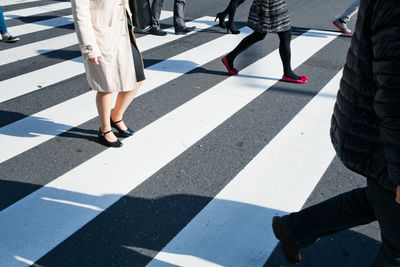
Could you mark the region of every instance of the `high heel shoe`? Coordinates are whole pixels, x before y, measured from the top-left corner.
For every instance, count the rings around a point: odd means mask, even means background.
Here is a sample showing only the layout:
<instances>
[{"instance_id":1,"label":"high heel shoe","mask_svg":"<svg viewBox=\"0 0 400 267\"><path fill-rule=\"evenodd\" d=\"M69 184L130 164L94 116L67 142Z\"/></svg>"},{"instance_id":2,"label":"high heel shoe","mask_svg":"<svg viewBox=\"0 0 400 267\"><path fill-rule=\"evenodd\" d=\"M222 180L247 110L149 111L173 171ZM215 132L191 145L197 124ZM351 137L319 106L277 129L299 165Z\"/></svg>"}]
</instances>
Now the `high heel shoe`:
<instances>
[{"instance_id":1,"label":"high heel shoe","mask_svg":"<svg viewBox=\"0 0 400 267\"><path fill-rule=\"evenodd\" d=\"M227 32L228 34L230 33L235 34L239 34L240 32L240 31L236 29L238 28L236 28L234 23L228 22L226 25Z\"/></svg>"},{"instance_id":2,"label":"high heel shoe","mask_svg":"<svg viewBox=\"0 0 400 267\"><path fill-rule=\"evenodd\" d=\"M113 142L108 141L105 137L105 135L112 132L112 130L110 130L106 132L102 132L100 127L98 133L98 137L101 142L102 143L107 146L110 147L116 147L114 148L122 147L123 145L121 141L117 139L117 141Z\"/></svg>"},{"instance_id":3,"label":"high heel shoe","mask_svg":"<svg viewBox=\"0 0 400 267\"><path fill-rule=\"evenodd\" d=\"M112 127L118 130L119 133L121 137L128 137L133 135L134 133L134 131L129 128L128 128L125 130L122 129L116 124L121 122L123 121L122 119L118 121L114 122L110 117L110 121L111 127Z\"/></svg>"},{"instance_id":4,"label":"high heel shoe","mask_svg":"<svg viewBox=\"0 0 400 267\"><path fill-rule=\"evenodd\" d=\"M226 15L225 15L222 13L217 13L214 22L218 19L219 21L219 26L222 28L226 28L225 19Z\"/></svg>"},{"instance_id":5,"label":"high heel shoe","mask_svg":"<svg viewBox=\"0 0 400 267\"><path fill-rule=\"evenodd\" d=\"M222 63L224 64L229 74L234 75L238 75L239 71L235 68L233 66L233 69L230 69L227 57L225 56L221 58Z\"/></svg>"}]
</instances>

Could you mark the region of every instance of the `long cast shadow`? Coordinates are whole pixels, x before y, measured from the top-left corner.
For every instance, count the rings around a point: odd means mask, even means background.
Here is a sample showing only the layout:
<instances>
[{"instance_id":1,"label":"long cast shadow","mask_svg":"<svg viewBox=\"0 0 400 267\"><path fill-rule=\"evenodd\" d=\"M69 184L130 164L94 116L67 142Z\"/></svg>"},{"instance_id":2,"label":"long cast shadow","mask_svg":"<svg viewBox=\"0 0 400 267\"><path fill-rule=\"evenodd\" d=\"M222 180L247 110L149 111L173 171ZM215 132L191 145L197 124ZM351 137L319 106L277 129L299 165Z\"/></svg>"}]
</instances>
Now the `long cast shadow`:
<instances>
[{"instance_id":1,"label":"long cast shadow","mask_svg":"<svg viewBox=\"0 0 400 267\"><path fill-rule=\"evenodd\" d=\"M217 199L211 197L188 194L173 194L160 197L151 197L146 193L141 197L131 192L126 196L110 194L102 195L91 195L47 187L33 199L41 205L39 213L51 212L52 221L57 222L68 214L72 216L62 224L74 224L75 219L92 215L100 214L40 259L32 266L57 266L61 264L65 266L143 266L153 260L156 265L173 266L173 264L153 259L161 249L167 254L177 257L194 257L207 262L227 266L230 261L196 245L198 240L217 239L212 234L219 228L232 221L239 221L238 226L227 238L233 240L222 240L222 244L240 240L241 232L247 230L248 238L260 239L260 236L271 236L270 218L284 212L239 202ZM303 252L303 263L299 266L366 266L371 262L379 247L380 243L368 237L352 231L346 231L323 239ZM209 222L201 221L192 230L193 237L186 241L187 245L176 247L165 247L208 203L211 210L218 211L222 210L221 216L210 216L213 220ZM57 233L58 225L47 224L53 229L32 229L32 236L26 239L31 243L26 246L35 246L38 237L52 239L52 235ZM42 187L32 184L0 180L0 187L6 187L13 193L29 188L37 190ZM264 266L283 266L288 265L281 255L279 245ZM265 221L265 229L260 232L248 232L252 225ZM36 211L31 214L24 214L20 219L26 218L25 226L30 224L29 216L34 216ZM28 255L16 255L24 259L29 259ZM18 235L18 230L12 229L10 233ZM11 227L9 223L0 222L5 227ZM0 205L4 200L5 196L0 196ZM114 204L100 213L100 211L114 202ZM214 231L207 232L210 228L210 222ZM266 245L271 241L265 240Z\"/></svg>"}]
</instances>

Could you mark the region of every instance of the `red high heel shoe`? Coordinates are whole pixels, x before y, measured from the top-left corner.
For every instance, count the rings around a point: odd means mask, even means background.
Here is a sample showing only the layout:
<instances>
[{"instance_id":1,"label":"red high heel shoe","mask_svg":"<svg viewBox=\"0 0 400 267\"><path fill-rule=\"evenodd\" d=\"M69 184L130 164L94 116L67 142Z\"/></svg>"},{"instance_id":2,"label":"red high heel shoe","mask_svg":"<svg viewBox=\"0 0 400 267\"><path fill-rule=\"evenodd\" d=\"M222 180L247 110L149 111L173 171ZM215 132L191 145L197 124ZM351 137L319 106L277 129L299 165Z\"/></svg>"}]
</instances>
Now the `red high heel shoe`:
<instances>
[{"instance_id":1,"label":"red high heel shoe","mask_svg":"<svg viewBox=\"0 0 400 267\"><path fill-rule=\"evenodd\" d=\"M222 63L224 64L229 74L234 75L238 75L239 71L235 68L231 69L229 68L229 64L226 56L225 56L221 58Z\"/></svg>"}]
</instances>

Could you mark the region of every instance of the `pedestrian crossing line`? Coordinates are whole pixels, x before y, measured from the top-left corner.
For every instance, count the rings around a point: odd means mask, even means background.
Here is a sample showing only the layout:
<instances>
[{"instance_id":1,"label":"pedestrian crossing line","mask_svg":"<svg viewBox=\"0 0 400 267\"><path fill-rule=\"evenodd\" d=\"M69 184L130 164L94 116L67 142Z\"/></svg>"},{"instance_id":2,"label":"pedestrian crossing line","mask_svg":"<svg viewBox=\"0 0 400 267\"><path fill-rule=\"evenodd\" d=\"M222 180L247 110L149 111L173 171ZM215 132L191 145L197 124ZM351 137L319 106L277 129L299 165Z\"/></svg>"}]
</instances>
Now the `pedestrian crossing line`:
<instances>
[{"instance_id":1,"label":"pedestrian crossing line","mask_svg":"<svg viewBox=\"0 0 400 267\"><path fill-rule=\"evenodd\" d=\"M17 10L5 12L4 13L5 20L13 19L37 15L49 12L62 10L64 9L71 8L71 6L70 2L60 2L62 3L58 3L40 6Z\"/></svg>"},{"instance_id":2,"label":"pedestrian crossing line","mask_svg":"<svg viewBox=\"0 0 400 267\"><path fill-rule=\"evenodd\" d=\"M334 158L335 153L330 141L329 134L330 120L335 102L335 98L326 95L336 95L342 74L341 70L270 142L200 213L177 234L147 266L150 267L163 266L167 263L175 266L206 266L210 263L216 266L261 266L267 261L278 242L274 236L271 226L272 216L281 215L299 210L303 205ZM204 260L208 264L202 265Z\"/></svg>"},{"instance_id":3,"label":"pedestrian crossing line","mask_svg":"<svg viewBox=\"0 0 400 267\"><path fill-rule=\"evenodd\" d=\"M78 41L75 33L68 34L53 38L17 47L8 49L0 52L1 61L0 66L21 60L22 60L61 49L69 46L76 45Z\"/></svg>"},{"instance_id":4,"label":"pedestrian crossing line","mask_svg":"<svg viewBox=\"0 0 400 267\"><path fill-rule=\"evenodd\" d=\"M33 33L58 27L64 26L66 25L73 24L73 19L72 15L67 15L69 16L63 16L51 19L40 21L38 21L31 23L21 25L12 27L8 27L9 32L16 36L21 36L27 34ZM160 16L160 20L162 20L170 18L173 16L173 12L169 11L164 11L163 9ZM1 53L0 51L0 55L1 57Z\"/></svg>"},{"instance_id":5,"label":"pedestrian crossing line","mask_svg":"<svg viewBox=\"0 0 400 267\"><path fill-rule=\"evenodd\" d=\"M5 6L13 5L18 4L22 4L26 3L37 2L41 0L2 0L1 5L2 6L4 7Z\"/></svg>"},{"instance_id":6,"label":"pedestrian crossing line","mask_svg":"<svg viewBox=\"0 0 400 267\"><path fill-rule=\"evenodd\" d=\"M73 31L72 33L48 39L9 49L0 51L0 57L1 59L0 66L14 62L20 60L22 60L57 50L73 45L78 44L77 34ZM163 12L164 18L172 17L173 12ZM73 23L72 18L71 19L71 23ZM51 27L45 26L49 29ZM14 36L16 34L13 32Z\"/></svg>"},{"instance_id":7,"label":"pedestrian crossing line","mask_svg":"<svg viewBox=\"0 0 400 267\"><path fill-rule=\"evenodd\" d=\"M82 61L82 57L78 57L70 60L55 64L51 66L40 69L2 81L0 81L0 90L3 94L0 94L0 103L28 93L31 93L37 90L76 76L85 73ZM163 37L151 35L147 35L137 39L138 46L141 52L144 52L154 48L183 38L186 35L168 35ZM215 25L214 18L206 16L187 23L188 26L196 26L196 32L206 29ZM195 32L190 32L186 36L193 34ZM7 88L14 88L14 90L7 90ZM173 28L168 29L170 32Z\"/></svg>"},{"instance_id":8,"label":"pedestrian crossing line","mask_svg":"<svg viewBox=\"0 0 400 267\"><path fill-rule=\"evenodd\" d=\"M15 36L20 36L41 31L59 27L71 24L73 24L73 20L72 15L67 15L69 16L63 16L51 19L39 21L37 21L30 23L20 25L11 27L8 27L8 31L12 33Z\"/></svg>"},{"instance_id":9,"label":"pedestrian crossing line","mask_svg":"<svg viewBox=\"0 0 400 267\"><path fill-rule=\"evenodd\" d=\"M186 150L274 84L279 79L259 79L266 76L273 78L280 76L281 68L275 68L281 64L278 49L277 50L241 71L242 75L231 77L191 100L140 130L133 136L124 140L124 146L119 149L108 149L56 179L45 186L0 212L0 236L5 236L0 241L0 247L3 252L0 256L0 262L17 265L16 256L33 262L37 260L87 223L118 200ZM293 67L297 67L339 35L331 34L321 31L311 30L292 41ZM84 209L81 205L89 205L97 209ZM108 166L126 166L119 170ZM225 41L234 40L220 37ZM235 45L233 41L224 43ZM47 201L43 198L53 199L54 201ZM231 34L225 37L234 38ZM57 206L55 201L60 201Z\"/></svg>"},{"instance_id":10,"label":"pedestrian crossing line","mask_svg":"<svg viewBox=\"0 0 400 267\"><path fill-rule=\"evenodd\" d=\"M0 163L5 161L54 137L97 116L97 111L95 106L86 104L93 102L95 93L91 91L84 94L37 113L23 119L0 128L0 146L2 146L2 152L0 155ZM198 67L223 55L230 47L225 46L227 43L232 44L237 42L252 30L246 27L240 35L225 35L166 60L148 68L146 68L145 72L147 79L137 94L139 96L152 90ZM75 68L83 68L82 64L76 63ZM66 71L60 68L60 72ZM66 112L70 115L65 117ZM204 55L199 58L198 55ZM44 72L43 75L49 75ZM74 111L77 113L73 115Z\"/></svg>"}]
</instances>

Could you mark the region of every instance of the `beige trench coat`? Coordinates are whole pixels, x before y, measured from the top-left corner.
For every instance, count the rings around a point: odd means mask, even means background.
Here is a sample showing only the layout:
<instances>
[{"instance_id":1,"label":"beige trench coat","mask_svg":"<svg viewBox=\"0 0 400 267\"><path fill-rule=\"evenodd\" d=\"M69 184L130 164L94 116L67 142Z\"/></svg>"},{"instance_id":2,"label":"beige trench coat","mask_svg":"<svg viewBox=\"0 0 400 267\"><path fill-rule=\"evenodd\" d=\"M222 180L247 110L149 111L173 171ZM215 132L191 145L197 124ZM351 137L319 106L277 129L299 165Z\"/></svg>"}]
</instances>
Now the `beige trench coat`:
<instances>
[{"instance_id":1,"label":"beige trench coat","mask_svg":"<svg viewBox=\"0 0 400 267\"><path fill-rule=\"evenodd\" d=\"M104 92L117 92L128 91L136 89L136 77L132 53L131 41L127 24L127 14L131 17L128 0L71 0L74 21L80 47L82 54L88 83L92 90ZM98 66L87 60L90 58L96 58L102 56ZM137 49L136 42L132 31L133 43Z\"/></svg>"}]
</instances>

